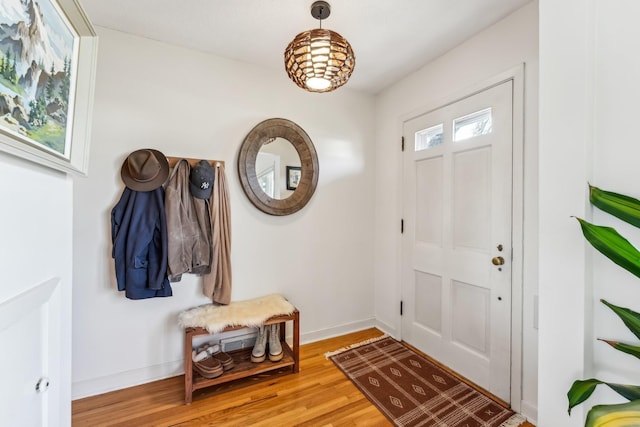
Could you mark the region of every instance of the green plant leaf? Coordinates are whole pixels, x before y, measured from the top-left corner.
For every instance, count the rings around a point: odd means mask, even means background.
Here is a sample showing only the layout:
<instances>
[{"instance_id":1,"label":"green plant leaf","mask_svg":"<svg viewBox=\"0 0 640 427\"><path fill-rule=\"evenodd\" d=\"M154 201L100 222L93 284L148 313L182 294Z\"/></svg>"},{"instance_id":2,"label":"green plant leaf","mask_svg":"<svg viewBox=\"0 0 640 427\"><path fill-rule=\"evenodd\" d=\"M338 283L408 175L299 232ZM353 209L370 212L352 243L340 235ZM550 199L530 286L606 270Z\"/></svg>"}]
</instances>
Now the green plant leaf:
<instances>
[{"instance_id":1,"label":"green plant leaf","mask_svg":"<svg viewBox=\"0 0 640 427\"><path fill-rule=\"evenodd\" d=\"M628 328L636 337L640 338L640 314L630 309L622 307L617 306L610 303L603 299L601 299L601 302L611 309L623 322Z\"/></svg>"},{"instance_id":2,"label":"green plant leaf","mask_svg":"<svg viewBox=\"0 0 640 427\"><path fill-rule=\"evenodd\" d=\"M612 261L636 276L640 278L640 252L613 228L595 225L588 222L580 218L577 218L582 228L583 235L592 246Z\"/></svg>"},{"instance_id":3,"label":"green plant leaf","mask_svg":"<svg viewBox=\"0 0 640 427\"><path fill-rule=\"evenodd\" d=\"M572 408L583 402L589 398L599 384L603 384L606 385L623 397L629 400L636 400L640 399L640 386L605 382L594 378L584 380L575 380L567 394L569 403L568 410L570 416Z\"/></svg>"},{"instance_id":4,"label":"green plant leaf","mask_svg":"<svg viewBox=\"0 0 640 427\"><path fill-rule=\"evenodd\" d=\"M568 400L568 412L570 416L572 408L583 402L589 398L595 389L597 385L604 383L599 380L592 378L593 379L581 380L575 380L567 394Z\"/></svg>"},{"instance_id":5,"label":"green plant leaf","mask_svg":"<svg viewBox=\"0 0 640 427\"><path fill-rule=\"evenodd\" d=\"M612 192L602 190L594 186L589 185L590 202L601 210L610 214L624 221L637 227L640 227L640 200L624 195Z\"/></svg>"},{"instance_id":6,"label":"green plant leaf","mask_svg":"<svg viewBox=\"0 0 640 427\"><path fill-rule=\"evenodd\" d=\"M640 399L640 386L636 385L631 385L614 383L602 382L623 397L631 401Z\"/></svg>"},{"instance_id":7,"label":"green plant leaf","mask_svg":"<svg viewBox=\"0 0 640 427\"><path fill-rule=\"evenodd\" d=\"M596 405L588 412L585 427L623 427L640 426L640 400L635 400L623 404L605 405Z\"/></svg>"},{"instance_id":8,"label":"green plant leaf","mask_svg":"<svg viewBox=\"0 0 640 427\"><path fill-rule=\"evenodd\" d=\"M588 412L585 427L609 427L640 426L640 386L604 382L594 378L575 381L567 394L569 402L569 415L572 408L588 399L599 384L605 384L620 395L631 401L627 403L614 405L596 405ZM584 236L593 247L615 263L636 276L640 278L640 252L626 239L613 228L594 225L582 219L578 218ZM620 194L602 190L596 187L589 185L590 202L600 209L628 223L640 228L640 200ZM629 309L611 304L602 298L601 302L611 309L623 322L636 337L640 338L640 314ZM634 346L616 341L602 340L616 349L640 359L640 346Z\"/></svg>"},{"instance_id":9,"label":"green plant leaf","mask_svg":"<svg viewBox=\"0 0 640 427\"><path fill-rule=\"evenodd\" d=\"M634 346L616 341L607 340L603 339L598 340L605 342L617 350L631 355L635 357L640 359L640 346Z\"/></svg>"}]
</instances>

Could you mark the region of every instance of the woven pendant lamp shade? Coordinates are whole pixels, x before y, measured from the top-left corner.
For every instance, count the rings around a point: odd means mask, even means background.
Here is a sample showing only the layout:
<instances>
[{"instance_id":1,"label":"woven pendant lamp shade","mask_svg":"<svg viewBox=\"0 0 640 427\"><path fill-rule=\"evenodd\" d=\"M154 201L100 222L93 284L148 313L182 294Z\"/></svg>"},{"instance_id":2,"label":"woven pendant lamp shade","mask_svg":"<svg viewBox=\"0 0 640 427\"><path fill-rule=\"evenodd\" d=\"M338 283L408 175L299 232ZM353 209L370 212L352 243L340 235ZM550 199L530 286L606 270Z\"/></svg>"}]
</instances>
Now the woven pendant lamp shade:
<instances>
[{"instance_id":1,"label":"woven pendant lamp shade","mask_svg":"<svg viewBox=\"0 0 640 427\"><path fill-rule=\"evenodd\" d=\"M352 47L346 39L334 31L323 29L314 29L298 34L286 48L284 54L285 67L288 75L299 87L312 92L327 92L332 91L345 84L351 76L355 66L355 57Z\"/></svg>"}]
</instances>

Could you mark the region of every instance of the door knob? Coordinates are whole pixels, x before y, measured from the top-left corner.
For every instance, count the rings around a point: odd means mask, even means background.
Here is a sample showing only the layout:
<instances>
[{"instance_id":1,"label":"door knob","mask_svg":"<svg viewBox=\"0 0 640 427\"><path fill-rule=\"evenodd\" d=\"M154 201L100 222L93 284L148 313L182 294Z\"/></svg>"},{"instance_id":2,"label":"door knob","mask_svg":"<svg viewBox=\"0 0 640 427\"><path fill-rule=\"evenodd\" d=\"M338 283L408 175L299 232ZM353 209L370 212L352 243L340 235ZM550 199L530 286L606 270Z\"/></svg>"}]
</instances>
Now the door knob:
<instances>
[{"instance_id":1,"label":"door knob","mask_svg":"<svg viewBox=\"0 0 640 427\"><path fill-rule=\"evenodd\" d=\"M48 378L47 377L43 377L38 380L38 381L35 387L37 393L43 393L47 391L49 387L50 383Z\"/></svg>"},{"instance_id":2,"label":"door knob","mask_svg":"<svg viewBox=\"0 0 640 427\"><path fill-rule=\"evenodd\" d=\"M503 265L505 262L504 258L502 256L492 257L492 264L498 266Z\"/></svg>"}]
</instances>

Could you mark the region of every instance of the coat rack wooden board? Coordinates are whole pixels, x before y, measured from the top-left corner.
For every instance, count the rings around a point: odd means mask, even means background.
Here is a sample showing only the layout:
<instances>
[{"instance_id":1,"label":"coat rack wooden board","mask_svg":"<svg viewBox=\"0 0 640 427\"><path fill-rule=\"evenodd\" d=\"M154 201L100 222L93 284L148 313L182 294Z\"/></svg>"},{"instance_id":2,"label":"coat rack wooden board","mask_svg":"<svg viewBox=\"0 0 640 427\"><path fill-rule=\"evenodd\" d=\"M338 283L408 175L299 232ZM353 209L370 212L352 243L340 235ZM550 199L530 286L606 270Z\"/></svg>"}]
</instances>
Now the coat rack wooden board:
<instances>
[{"instance_id":1,"label":"coat rack wooden board","mask_svg":"<svg viewBox=\"0 0 640 427\"><path fill-rule=\"evenodd\" d=\"M187 158L171 156L166 156L167 160L169 164L169 167L173 168L179 161L183 159L187 160L191 167L195 167L202 159L191 158ZM224 161L216 160L205 160L214 167L220 166L224 166Z\"/></svg>"}]
</instances>

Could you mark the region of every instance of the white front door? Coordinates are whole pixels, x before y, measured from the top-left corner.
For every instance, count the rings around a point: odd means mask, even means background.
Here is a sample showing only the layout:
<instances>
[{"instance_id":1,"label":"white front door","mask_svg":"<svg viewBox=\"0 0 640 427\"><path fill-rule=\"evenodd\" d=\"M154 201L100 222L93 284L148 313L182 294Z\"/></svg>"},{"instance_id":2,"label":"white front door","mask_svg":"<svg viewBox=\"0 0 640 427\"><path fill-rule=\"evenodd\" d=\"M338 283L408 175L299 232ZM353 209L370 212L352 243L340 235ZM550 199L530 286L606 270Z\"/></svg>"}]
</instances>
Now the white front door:
<instances>
[{"instance_id":1,"label":"white front door","mask_svg":"<svg viewBox=\"0 0 640 427\"><path fill-rule=\"evenodd\" d=\"M512 98L513 81L508 81L405 122L403 132L406 147L404 153L404 221L402 279L402 298L403 302L402 335L405 341L507 402L510 400L512 204Z\"/></svg>"}]
</instances>

